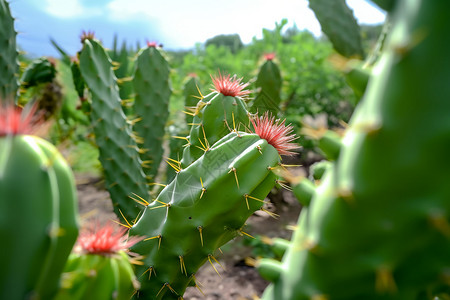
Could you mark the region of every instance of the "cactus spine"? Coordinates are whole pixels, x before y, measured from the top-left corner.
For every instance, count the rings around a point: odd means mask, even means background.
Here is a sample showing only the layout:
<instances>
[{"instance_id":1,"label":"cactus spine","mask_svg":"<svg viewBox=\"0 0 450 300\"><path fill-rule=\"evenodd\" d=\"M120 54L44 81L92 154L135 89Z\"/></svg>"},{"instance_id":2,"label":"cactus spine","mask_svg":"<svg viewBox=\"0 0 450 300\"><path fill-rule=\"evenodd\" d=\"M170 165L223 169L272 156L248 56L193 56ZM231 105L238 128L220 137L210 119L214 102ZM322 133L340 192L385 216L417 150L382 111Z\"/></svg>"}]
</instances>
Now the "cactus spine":
<instances>
[{"instance_id":1,"label":"cactus spine","mask_svg":"<svg viewBox=\"0 0 450 300\"><path fill-rule=\"evenodd\" d=\"M268 261L260 262L265 270L272 268L271 279L274 283L265 291L263 299L432 299L437 292L448 293L450 238L450 189L445 179L449 178L450 162L448 158L450 127L448 121L450 91L448 83L450 64L450 38L446 33L450 28L450 20L447 15L450 3L444 0L428 1L404 1L396 1L392 17L393 27L382 55L369 82L365 96L355 112L343 141L339 156L324 176L308 209L301 213L297 230L281 264Z\"/></svg>"}]
</instances>

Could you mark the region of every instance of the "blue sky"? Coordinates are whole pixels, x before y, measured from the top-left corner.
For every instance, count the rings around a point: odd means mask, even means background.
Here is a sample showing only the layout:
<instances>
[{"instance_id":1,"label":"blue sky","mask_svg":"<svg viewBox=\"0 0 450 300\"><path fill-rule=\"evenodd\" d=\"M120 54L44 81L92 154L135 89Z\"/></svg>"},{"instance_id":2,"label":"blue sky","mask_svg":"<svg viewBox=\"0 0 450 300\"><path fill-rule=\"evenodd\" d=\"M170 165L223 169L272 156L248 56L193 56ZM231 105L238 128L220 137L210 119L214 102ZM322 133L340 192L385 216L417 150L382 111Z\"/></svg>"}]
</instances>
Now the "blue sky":
<instances>
[{"instance_id":1,"label":"blue sky","mask_svg":"<svg viewBox=\"0 0 450 300\"><path fill-rule=\"evenodd\" d=\"M320 27L308 5L308 0L230 0L224 1L196 0L33 0L12 0L11 7L13 15L16 19L16 28L19 32L18 43L28 54L35 56L57 56L57 52L50 43L51 37L72 55L80 48L79 36L83 30L93 30L106 46L111 46L114 34L118 35L120 43L125 39L130 45L134 45L139 41L142 45L148 40L164 44L165 49L190 49L197 43L219 34L239 34L244 43L249 43L253 37L260 37L263 28L271 29L284 18L289 19L289 25L296 24L299 29L308 29L316 35L320 35ZM385 15L373 5L364 0L347 0L347 4L352 8L359 23L372 24L383 22Z\"/></svg>"}]
</instances>

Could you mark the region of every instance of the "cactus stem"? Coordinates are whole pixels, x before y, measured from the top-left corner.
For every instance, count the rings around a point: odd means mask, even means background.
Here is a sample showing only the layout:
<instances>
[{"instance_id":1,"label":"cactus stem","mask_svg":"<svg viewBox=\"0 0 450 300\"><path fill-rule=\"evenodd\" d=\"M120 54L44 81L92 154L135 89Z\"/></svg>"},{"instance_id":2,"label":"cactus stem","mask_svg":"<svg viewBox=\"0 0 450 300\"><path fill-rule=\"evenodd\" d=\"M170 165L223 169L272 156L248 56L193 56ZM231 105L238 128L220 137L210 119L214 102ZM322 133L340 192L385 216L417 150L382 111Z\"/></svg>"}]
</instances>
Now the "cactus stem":
<instances>
[{"instance_id":1,"label":"cactus stem","mask_svg":"<svg viewBox=\"0 0 450 300\"><path fill-rule=\"evenodd\" d=\"M145 200L145 199L134 193L132 193L134 196L138 198L138 199L131 197L133 196L127 196L136 202L144 206L145 207L149 205L149 202Z\"/></svg>"},{"instance_id":2,"label":"cactus stem","mask_svg":"<svg viewBox=\"0 0 450 300\"><path fill-rule=\"evenodd\" d=\"M376 278L375 287L377 292L382 293L388 292L389 293L393 294L397 291L397 287L391 271L389 267L383 266L382 266L376 270Z\"/></svg>"},{"instance_id":3,"label":"cactus stem","mask_svg":"<svg viewBox=\"0 0 450 300\"><path fill-rule=\"evenodd\" d=\"M181 255L179 255L180 265L182 275L184 271L185 276L186 275L187 277L187 273L185 265L183 256Z\"/></svg>"},{"instance_id":4,"label":"cactus stem","mask_svg":"<svg viewBox=\"0 0 450 300\"><path fill-rule=\"evenodd\" d=\"M228 173L228 174L232 172L234 173L235 178L237 185L238 189L240 188L239 185L239 183L237 175L237 171L235 167L232 167Z\"/></svg>"}]
</instances>

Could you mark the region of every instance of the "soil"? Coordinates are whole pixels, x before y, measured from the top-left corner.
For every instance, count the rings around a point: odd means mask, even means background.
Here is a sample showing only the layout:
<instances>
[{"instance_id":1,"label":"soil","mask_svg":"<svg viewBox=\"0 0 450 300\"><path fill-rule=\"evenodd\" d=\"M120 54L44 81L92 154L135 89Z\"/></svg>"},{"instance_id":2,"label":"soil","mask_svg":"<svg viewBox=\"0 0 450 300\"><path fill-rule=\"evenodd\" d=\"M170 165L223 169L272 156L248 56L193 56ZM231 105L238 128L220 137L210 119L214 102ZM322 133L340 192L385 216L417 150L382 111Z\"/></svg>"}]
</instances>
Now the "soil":
<instances>
[{"instance_id":1,"label":"soil","mask_svg":"<svg viewBox=\"0 0 450 300\"><path fill-rule=\"evenodd\" d=\"M188 288L184 296L186 300L230 300L258 299L262 294L268 282L261 278L250 262L255 261L255 249L246 245L245 239L252 239L245 236L235 239L222 248L223 254L217 258L221 266L216 263L214 269L208 262L196 273L196 278L199 283L201 290L192 287ZM301 207L290 191L283 189L279 189L270 195L271 202L266 209L279 215L276 220L265 212L259 211L250 217L245 228L245 232L254 237L261 236L290 238L291 234L289 228L296 224ZM104 189L102 180L98 177L76 174L80 213L82 222L88 219L94 219L102 223L117 219L113 211L108 192Z\"/></svg>"}]
</instances>

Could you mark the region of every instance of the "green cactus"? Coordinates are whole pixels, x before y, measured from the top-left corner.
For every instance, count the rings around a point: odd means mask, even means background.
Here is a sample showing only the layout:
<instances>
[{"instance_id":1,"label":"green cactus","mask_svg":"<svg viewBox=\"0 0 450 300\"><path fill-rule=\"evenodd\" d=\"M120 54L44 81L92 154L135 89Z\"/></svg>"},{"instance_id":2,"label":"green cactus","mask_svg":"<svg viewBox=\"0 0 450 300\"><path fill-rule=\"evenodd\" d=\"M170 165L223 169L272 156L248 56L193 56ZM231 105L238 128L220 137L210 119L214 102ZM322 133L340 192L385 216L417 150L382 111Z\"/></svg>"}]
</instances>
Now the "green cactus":
<instances>
[{"instance_id":1,"label":"green cactus","mask_svg":"<svg viewBox=\"0 0 450 300\"><path fill-rule=\"evenodd\" d=\"M93 39L86 39L80 55L80 67L81 73L91 93L92 98L90 118L94 127L95 139L100 151L99 158L105 172L106 186L111 196L115 213L121 218L131 220L137 216L141 209L130 197L136 194L145 199L149 198L146 178L142 168L138 148L132 132L130 123L123 112L116 80L109 57L99 42Z\"/></svg>"},{"instance_id":2,"label":"green cactus","mask_svg":"<svg viewBox=\"0 0 450 300\"><path fill-rule=\"evenodd\" d=\"M365 57L360 34L360 29L354 17L351 9L346 4L345 0L309 0L309 6L314 12L321 25L322 31L325 33L332 43L335 50L340 54L346 57L361 58Z\"/></svg>"},{"instance_id":3,"label":"green cactus","mask_svg":"<svg viewBox=\"0 0 450 300\"><path fill-rule=\"evenodd\" d=\"M0 0L0 73L0 101L10 100L14 100L16 96L19 84L17 78L19 71L18 52L16 44L16 37L17 33L14 28L14 20L11 14L8 2L4 0Z\"/></svg>"},{"instance_id":4,"label":"green cactus","mask_svg":"<svg viewBox=\"0 0 450 300\"><path fill-rule=\"evenodd\" d=\"M255 81L256 88L260 89L253 102L251 106L252 112L262 114L268 111L274 116L278 115L280 109L282 80L281 73L277 64L273 61L274 57L273 58L274 54L265 54L265 62L261 67L258 74L256 82Z\"/></svg>"},{"instance_id":5,"label":"green cactus","mask_svg":"<svg viewBox=\"0 0 450 300\"><path fill-rule=\"evenodd\" d=\"M0 258L0 263L2 270L0 277L0 299L50 299L58 288L60 275L78 234L76 195L76 190L72 171L56 148L45 140L29 134L33 125L32 120L32 115L24 116L14 107L0 107L0 238L5 241Z\"/></svg>"},{"instance_id":6,"label":"green cactus","mask_svg":"<svg viewBox=\"0 0 450 300\"><path fill-rule=\"evenodd\" d=\"M35 86L42 83L47 83L52 82L56 75L55 63L50 61L46 58L38 58L30 63L24 71L21 77L20 82L22 87L27 88Z\"/></svg>"},{"instance_id":7,"label":"green cactus","mask_svg":"<svg viewBox=\"0 0 450 300\"><path fill-rule=\"evenodd\" d=\"M146 236L148 240L137 244L132 250L144 256L145 265L137 269L138 276L146 272L149 274L141 276L141 289L138 296L148 299L179 299L188 285L195 285L195 274L199 267L207 261L214 262L217 249L240 233L246 219L256 210L260 209L264 198L275 184L276 177L270 169L276 166L279 161L278 152L264 140L255 134L237 133L232 132L211 147L209 151L187 168L179 172L174 179L159 195L155 201L147 205L142 216L129 232L133 235Z\"/></svg>"},{"instance_id":8,"label":"green cactus","mask_svg":"<svg viewBox=\"0 0 450 300\"><path fill-rule=\"evenodd\" d=\"M78 242L78 248L70 255L63 274L60 289L54 300L87 300L91 299L100 300L108 300L112 299L121 300L129 300L139 286L132 264L133 260L126 252L128 247L137 242L140 238L133 238L129 239L124 235L125 227L118 230L114 229L111 225L106 225L99 229L91 229L81 233Z\"/></svg>"},{"instance_id":9,"label":"green cactus","mask_svg":"<svg viewBox=\"0 0 450 300\"><path fill-rule=\"evenodd\" d=\"M243 89L249 84L242 84L240 79L236 79L236 76L225 75L219 74L218 78L213 78L213 82L215 87L215 91L203 97L197 104L190 133L188 137L188 144L185 148L181 162L181 167L184 168L188 166L202 155L209 147L231 131L234 130L244 130L245 126L249 126L249 115L242 97L248 95L249 91Z\"/></svg>"},{"instance_id":10,"label":"green cactus","mask_svg":"<svg viewBox=\"0 0 450 300\"><path fill-rule=\"evenodd\" d=\"M262 299L297 299L428 299L445 298L449 295L450 237L450 187L446 182L450 175L449 144L450 128L448 120L450 91L448 83L450 64L448 57L450 50L450 21L448 14L450 4L447 0L417 1L402 0L396 3L392 17L392 30L380 60L375 67L364 97L354 114L344 137L338 159L326 173L308 209L302 211L295 234L282 262L262 261L262 267L273 282L265 292Z\"/></svg>"},{"instance_id":11,"label":"green cactus","mask_svg":"<svg viewBox=\"0 0 450 300\"><path fill-rule=\"evenodd\" d=\"M290 143L295 138L290 134L293 129L266 116L252 121L256 134L240 132L231 132L215 143L198 159L185 169L180 169L174 180L164 188L155 201L151 203L144 203L145 209L142 216L130 230L131 235L145 236L145 240L133 246L132 251L144 256L144 266L138 267L137 271L141 281L141 289L136 296L151 299L180 299L188 285L196 286L195 274L199 267L209 260L212 265L215 261L216 250L231 239L240 234L247 218L255 211L262 208L266 196L276 183L276 176L272 171L280 162L280 154L291 154L296 145Z\"/></svg>"},{"instance_id":12,"label":"green cactus","mask_svg":"<svg viewBox=\"0 0 450 300\"><path fill-rule=\"evenodd\" d=\"M161 162L163 151L162 143L165 131L164 129L169 115L169 101L171 93L171 88L169 79L170 69L168 63L158 48L150 46L139 52L136 63L136 69L134 74L133 83L135 92L134 109L135 116L141 120L135 123L134 128L137 134L142 140L143 153L141 153L141 158L145 163L146 168L144 170L150 180L154 180Z\"/></svg>"}]
</instances>

